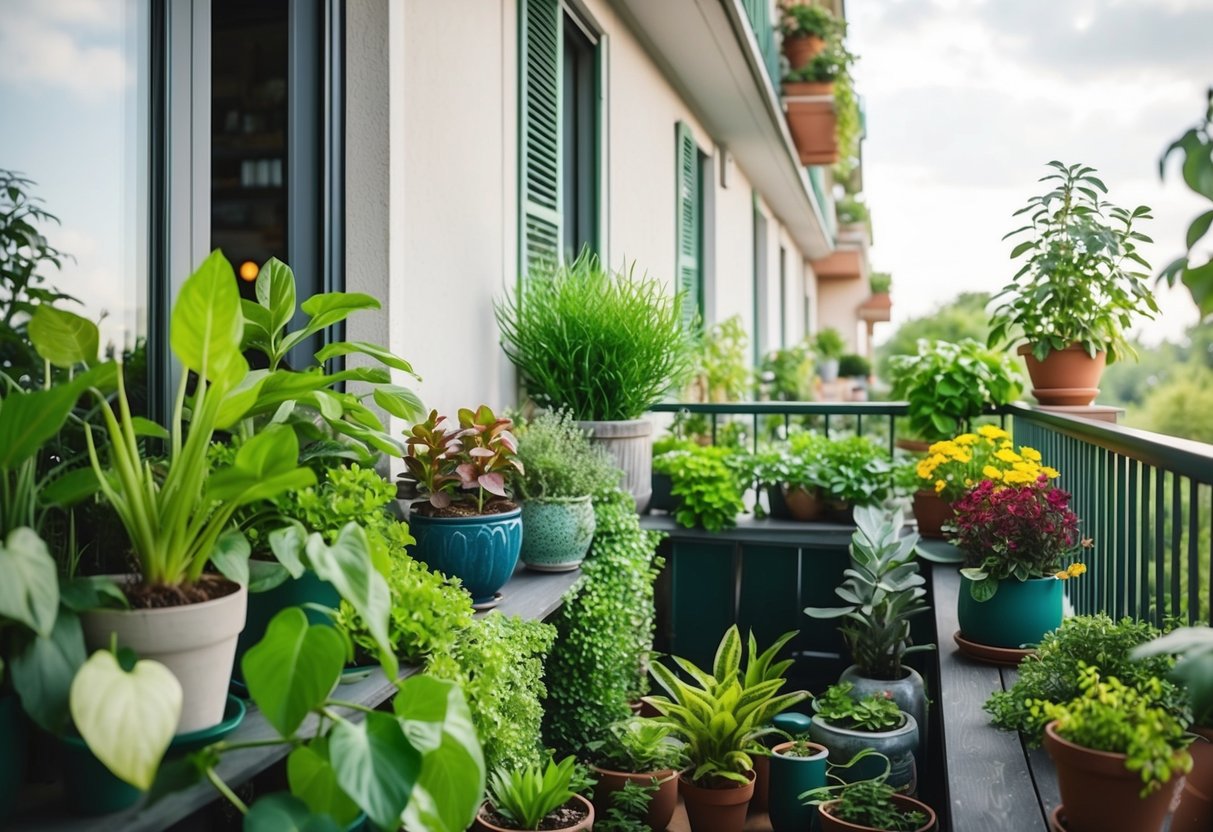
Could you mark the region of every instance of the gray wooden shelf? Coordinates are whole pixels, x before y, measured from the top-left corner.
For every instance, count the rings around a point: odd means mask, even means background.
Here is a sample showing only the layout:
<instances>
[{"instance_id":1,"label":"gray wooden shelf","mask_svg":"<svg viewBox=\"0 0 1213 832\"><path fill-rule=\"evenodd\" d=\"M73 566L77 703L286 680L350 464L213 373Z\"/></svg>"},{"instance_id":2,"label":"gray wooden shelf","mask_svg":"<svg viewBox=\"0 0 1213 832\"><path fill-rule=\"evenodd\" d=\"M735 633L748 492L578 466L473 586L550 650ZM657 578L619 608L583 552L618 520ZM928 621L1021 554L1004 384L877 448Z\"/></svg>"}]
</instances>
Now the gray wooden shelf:
<instances>
[{"instance_id":1,"label":"gray wooden shelf","mask_svg":"<svg viewBox=\"0 0 1213 832\"><path fill-rule=\"evenodd\" d=\"M65 805L59 785L32 788L27 807L22 808L7 828L19 832L155 832L168 828L222 798L208 782L175 793L146 808L140 803L128 810L98 817L83 817L71 814ZM503 598L496 609L503 614L538 620L545 619L558 609L564 595L580 577L580 570L562 573L535 573L520 567L502 591ZM231 787L238 787L285 758L288 746L268 746L232 752L224 755L217 772ZM336 697L374 709L390 698L397 688L376 668L365 677L339 686ZM273 738L278 734L250 702L246 718L229 739L234 742ZM400 679L420 672L420 667L402 668ZM303 733L315 731L313 721L305 725ZM363 716L354 711L349 718L359 720Z\"/></svg>"},{"instance_id":2,"label":"gray wooden shelf","mask_svg":"<svg viewBox=\"0 0 1213 832\"><path fill-rule=\"evenodd\" d=\"M702 528L685 528L677 524L673 515L660 513L641 516L641 524L644 529L664 532L680 540L701 540L715 542L741 541L755 543L811 547L822 546L839 546L846 547L855 531L855 526L850 524L818 522L806 522L768 518L758 518L748 515L739 516L736 527L713 533Z\"/></svg>"}]
</instances>

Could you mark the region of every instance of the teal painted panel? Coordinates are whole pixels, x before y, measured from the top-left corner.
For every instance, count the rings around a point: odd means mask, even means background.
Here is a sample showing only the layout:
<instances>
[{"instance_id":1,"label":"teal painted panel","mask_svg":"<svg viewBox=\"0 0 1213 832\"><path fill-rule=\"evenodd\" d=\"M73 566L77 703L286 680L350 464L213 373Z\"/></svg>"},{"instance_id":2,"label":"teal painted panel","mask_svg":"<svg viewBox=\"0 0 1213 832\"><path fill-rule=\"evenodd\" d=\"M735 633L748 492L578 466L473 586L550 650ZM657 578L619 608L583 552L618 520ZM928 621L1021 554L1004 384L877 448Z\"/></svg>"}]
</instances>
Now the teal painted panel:
<instances>
[{"instance_id":1,"label":"teal painted panel","mask_svg":"<svg viewBox=\"0 0 1213 832\"><path fill-rule=\"evenodd\" d=\"M833 607L841 603L834 591L842 581L844 570L849 566L850 560L847 548L839 546L805 548L801 550L801 600L803 606ZM802 631L798 642L800 650L812 653L839 653L844 666L849 663L849 657L836 620L821 620L802 615Z\"/></svg>"},{"instance_id":2,"label":"teal painted panel","mask_svg":"<svg viewBox=\"0 0 1213 832\"><path fill-rule=\"evenodd\" d=\"M702 668L710 669L716 648L724 632L734 621L734 545L675 540L671 548L671 643L670 652L687 659Z\"/></svg>"},{"instance_id":3,"label":"teal painted panel","mask_svg":"<svg viewBox=\"0 0 1213 832\"><path fill-rule=\"evenodd\" d=\"M780 635L788 630L803 629L805 617L799 598L799 552L798 547L742 544L742 574L738 621L744 639L748 630L753 629L759 648L764 649ZM784 652L792 651L790 645Z\"/></svg>"}]
</instances>

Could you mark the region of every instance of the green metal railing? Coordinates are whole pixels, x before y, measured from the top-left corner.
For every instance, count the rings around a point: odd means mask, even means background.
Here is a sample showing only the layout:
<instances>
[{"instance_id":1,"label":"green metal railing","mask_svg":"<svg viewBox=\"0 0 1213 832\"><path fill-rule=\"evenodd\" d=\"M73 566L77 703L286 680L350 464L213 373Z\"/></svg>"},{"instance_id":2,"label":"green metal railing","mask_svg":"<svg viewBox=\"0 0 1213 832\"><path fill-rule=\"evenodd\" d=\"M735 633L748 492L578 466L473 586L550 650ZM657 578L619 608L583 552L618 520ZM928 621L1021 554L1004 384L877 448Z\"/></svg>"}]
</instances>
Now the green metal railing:
<instances>
[{"instance_id":1,"label":"green metal railing","mask_svg":"<svg viewBox=\"0 0 1213 832\"><path fill-rule=\"evenodd\" d=\"M780 55L775 33L775 22L772 18L772 3L768 0L742 0L742 4L758 44L772 86L778 91L780 76Z\"/></svg>"}]
</instances>

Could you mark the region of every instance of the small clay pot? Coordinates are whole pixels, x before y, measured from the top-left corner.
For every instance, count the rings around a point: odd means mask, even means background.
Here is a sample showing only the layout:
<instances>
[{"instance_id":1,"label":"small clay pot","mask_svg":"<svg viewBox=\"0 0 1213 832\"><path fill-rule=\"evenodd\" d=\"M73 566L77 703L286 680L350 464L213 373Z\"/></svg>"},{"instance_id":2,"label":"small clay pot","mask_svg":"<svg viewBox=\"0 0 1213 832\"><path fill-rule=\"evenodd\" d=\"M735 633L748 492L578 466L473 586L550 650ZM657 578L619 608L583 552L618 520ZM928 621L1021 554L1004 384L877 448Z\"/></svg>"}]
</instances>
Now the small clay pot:
<instances>
[{"instance_id":1,"label":"small clay pot","mask_svg":"<svg viewBox=\"0 0 1213 832\"><path fill-rule=\"evenodd\" d=\"M819 519L825 508L818 489L808 489L798 486L783 488L783 501L791 518L798 521L807 522Z\"/></svg>"},{"instance_id":2,"label":"small clay pot","mask_svg":"<svg viewBox=\"0 0 1213 832\"><path fill-rule=\"evenodd\" d=\"M951 505L938 494L932 490L918 490L913 496L913 513L916 520L920 537L930 539L944 539L943 526L953 520L954 512Z\"/></svg>"},{"instance_id":3,"label":"small clay pot","mask_svg":"<svg viewBox=\"0 0 1213 832\"><path fill-rule=\"evenodd\" d=\"M822 832L885 832L874 827L858 825L835 817L830 814L830 810L837 805L838 801L830 801L817 807ZM890 799L904 810L916 810L924 813L927 817L927 821L913 832L930 832L936 828L937 822L936 813L929 806L922 802L904 795L895 795Z\"/></svg>"},{"instance_id":4,"label":"small clay pot","mask_svg":"<svg viewBox=\"0 0 1213 832\"><path fill-rule=\"evenodd\" d=\"M679 779L679 789L685 805L691 832L743 832L748 806L754 791L754 773L750 771L748 784L721 788L705 788L694 784L685 773Z\"/></svg>"},{"instance_id":5,"label":"small clay pot","mask_svg":"<svg viewBox=\"0 0 1213 832\"><path fill-rule=\"evenodd\" d=\"M1099 391L1098 385L1106 363L1106 352L1097 352L1093 358L1080 346L1076 344L1063 349L1051 351L1042 362L1037 360L1031 350L1031 345L1022 345L1017 352L1024 356L1033 386L1032 394L1042 406L1086 406L1092 403Z\"/></svg>"},{"instance_id":6,"label":"small clay pot","mask_svg":"<svg viewBox=\"0 0 1213 832\"><path fill-rule=\"evenodd\" d=\"M826 48L826 41L822 38L815 35L799 35L783 39L782 49L789 62L789 70L793 72L802 69Z\"/></svg>"},{"instance_id":7,"label":"small clay pot","mask_svg":"<svg viewBox=\"0 0 1213 832\"><path fill-rule=\"evenodd\" d=\"M594 766L590 766L597 778L593 800L596 813L601 816L611 808L614 793L623 789L628 781L646 788L656 782L657 790L652 793L645 822L653 832L663 832L668 826L677 805L678 793L678 771L666 770L644 773L634 773L614 771Z\"/></svg>"},{"instance_id":8,"label":"small clay pot","mask_svg":"<svg viewBox=\"0 0 1213 832\"><path fill-rule=\"evenodd\" d=\"M547 831L549 832L580 832L584 830L591 830L595 817L594 807L589 801L579 795L575 795L570 803L574 803L586 813L584 817L573 825ZM476 832L519 832L492 823L486 819L485 814L490 804L486 800L478 811L473 828Z\"/></svg>"}]
</instances>

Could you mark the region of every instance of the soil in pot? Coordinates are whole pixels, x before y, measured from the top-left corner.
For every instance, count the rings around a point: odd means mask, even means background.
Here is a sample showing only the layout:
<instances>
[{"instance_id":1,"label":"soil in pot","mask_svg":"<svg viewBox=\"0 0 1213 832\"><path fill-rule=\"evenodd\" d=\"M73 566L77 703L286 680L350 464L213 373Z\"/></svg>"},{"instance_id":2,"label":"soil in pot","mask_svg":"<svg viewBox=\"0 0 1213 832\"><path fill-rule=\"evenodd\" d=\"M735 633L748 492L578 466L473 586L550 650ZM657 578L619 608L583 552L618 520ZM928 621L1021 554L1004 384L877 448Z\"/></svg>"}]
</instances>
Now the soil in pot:
<instances>
[{"instance_id":1,"label":"soil in pot","mask_svg":"<svg viewBox=\"0 0 1213 832\"><path fill-rule=\"evenodd\" d=\"M822 832L885 832L869 826L858 825L835 817L830 813L831 808L836 805L838 801L830 801L818 807L818 815ZM895 795L892 799L902 810L915 810L923 813L927 818L923 825L919 826L914 832L931 832L937 828L937 817L935 812L927 805L915 799L902 795Z\"/></svg>"},{"instance_id":2,"label":"soil in pot","mask_svg":"<svg viewBox=\"0 0 1213 832\"><path fill-rule=\"evenodd\" d=\"M578 832L592 829L595 816L594 808L586 798L574 796L573 800L549 815L543 820L537 830L527 830L524 832ZM517 828L511 825L509 821L496 813L486 800L477 814L475 828L483 832L516 832Z\"/></svg>"},{"instance_id":3,"label":"soil in pot","mask_svg":"<svg viewBox=\"0 0 1213 832\"><path fill-rule=\"evenodd\" d=\"M663 832L668 826L677 805L678 793L678 772L669 770L646 773L633 773L613 771L595 766L591 766L597 780L593 800L596 816L604 816L611 807L613 794L623 789L628 781L644 787L657 783L657 790L652 793L645 822L653 832Z\"/></svg>"},{"instance_id":4,"label":"soil in pot","mask_svg":"<svg viewBox=\"0 0 1213 832\"><path fill-rule=\"evenodd\" d=\"M708 788L694 784L685 774L679 778L679 786L692 832L743 832L748 806L753 794L754 776L752 770L749 774L749 782L743 786L733 783L722 788Z\"/></svg>"},{"instance_id":5,"label":"soil in pot","mask_svg":"<svg viewBox=\"0 0 1213 832\"><path fill-rule=\"evenodd\" d=\"M1160 830L1177 790L1182 788L1183 776L1175 777L1145 797L1140 797L1141 781L1139 773L1125 769L1126 755L1091 750L1069 742L1056 734L1054 722L1045 727L1044 745L1056 767L1060 793L1069 832L1106 832L1110 830Z\"/></svg>"},{"instance_id":6,"label":"soil in pot","mask_svg":"<svg viewBox=\"0 0 1213 832\"><path fill-rule=\"evenodd\" d=\"M1022 345L1017 352L1024 357L1033 386L1032 394L1040 404L1048 406L1084 406L1092 403L1099 391L1098 387L1106 362L1106 354L1098 351L1093 358L1080 345L1072 345L1063 350L1052 350L1043 361L1038 361L1032 353L1030 345Z\"/></svg>"}]
</instances>

